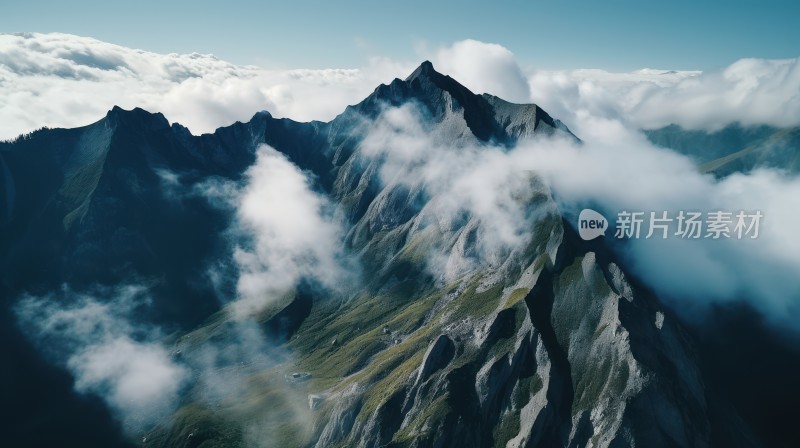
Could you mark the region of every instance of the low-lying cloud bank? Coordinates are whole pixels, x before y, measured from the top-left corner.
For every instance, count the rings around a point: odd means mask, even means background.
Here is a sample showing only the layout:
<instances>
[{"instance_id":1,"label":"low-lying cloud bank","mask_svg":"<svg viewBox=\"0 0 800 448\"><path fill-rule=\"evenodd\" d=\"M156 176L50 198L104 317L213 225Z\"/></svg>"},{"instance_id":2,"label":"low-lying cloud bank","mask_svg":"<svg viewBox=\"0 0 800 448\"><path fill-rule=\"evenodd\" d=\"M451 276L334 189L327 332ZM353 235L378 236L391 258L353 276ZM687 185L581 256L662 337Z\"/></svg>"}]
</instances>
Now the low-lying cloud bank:
<instances>
[{"instance_id":1,"label":"low-lying cloud bank","mask_svg":"<svg viewBox=\"0 0 800 448\"><path fill-rule=\"evenodd\" d=\"M599 70L543 71L534 72L530 78L531 91L538 104L563 121L571 123L582 115L619 119L636 128L653 129L675 123L687 129L714 131L735 122L746 126L764 124L782 127L800 125L800 58L782 60L742 59L719 71L713 72L679 72L664 70L643 70L631 73L616 74ZM572 126L580 133L582 129Z\"/></svg>"},{"instance_id":2,"label":"low-lying cloud bank","mask_svg":"<svg viewBox=\"0 0 800 448\"><path fill-rule=\"evenodd\" d=\"M215 128L251 118L259 110L301 121L332 119L347 106L363 99L378 85L409 74L419 62L399 61L386 57L372 59L365 67L347 69L279 70L231 64L208 54L156 54L70 34L0 34L0 123L0 139L7 139L41 127L76 127L98 120L114 105L126 108L140 107L163 113L171 120L186 125L195 133L212 132ZM523 69L512 53L502 46L468 39L419 55L433 61L437 68L478 93L490 93L517 103L535 102L580 133L580 117L587 115L619 119L636 128L655 128L674 123L691 129L716 129L733 122L781 126L800 125L800 59L775 60L743 59L719 71L704 73L646 69L630 73L612 73L601 70L560 71Z\"/></svg>"},{"instance_id":3,"label":"low-lying cloud bank","mask_svg":"<svg viewBox=\"0 0 800 448\"><path fill-rule=\"evenodd\" d=\"M366 96L378 85L414 67L399 66L395 61L377 59L362 69L273 70L231 64L208 54L160 54L128 48L85 37L56 33L46 34L26 33L22 34L0 34L0 140L7 139L43 127L77 127L96 121L115 105L128 109L138 107L165 114L169 119L187 126L195 133L211 132L218 127L250 119L256 111L267 110L275 115L306 121L314 119L329 120L342 111L346 105L354 103Z\"/></svg>"}]
</instances>

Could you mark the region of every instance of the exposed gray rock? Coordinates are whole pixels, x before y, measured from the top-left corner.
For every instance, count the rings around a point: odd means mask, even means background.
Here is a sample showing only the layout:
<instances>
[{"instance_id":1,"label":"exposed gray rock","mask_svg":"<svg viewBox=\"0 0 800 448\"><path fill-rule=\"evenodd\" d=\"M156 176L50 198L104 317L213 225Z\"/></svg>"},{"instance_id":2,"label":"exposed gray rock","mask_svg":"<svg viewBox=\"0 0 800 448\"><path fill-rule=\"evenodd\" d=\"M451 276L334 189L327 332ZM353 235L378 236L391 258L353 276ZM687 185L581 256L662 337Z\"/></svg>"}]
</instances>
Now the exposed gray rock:
<instances>
[{"instance_id":1,"label":"exposed gray rock","mask_svg":"<svg viewBox=\"0 0 800 448\"><path fill-rule=\"evenodd\" d=\"M453 341L446 335L440 335L432 345L428 349L426 352L419 370L416 381L418 383L422 382L429 378L431 374L445 367L452 359L455 353L455 347Z\"/></svg>"}]
</instances>

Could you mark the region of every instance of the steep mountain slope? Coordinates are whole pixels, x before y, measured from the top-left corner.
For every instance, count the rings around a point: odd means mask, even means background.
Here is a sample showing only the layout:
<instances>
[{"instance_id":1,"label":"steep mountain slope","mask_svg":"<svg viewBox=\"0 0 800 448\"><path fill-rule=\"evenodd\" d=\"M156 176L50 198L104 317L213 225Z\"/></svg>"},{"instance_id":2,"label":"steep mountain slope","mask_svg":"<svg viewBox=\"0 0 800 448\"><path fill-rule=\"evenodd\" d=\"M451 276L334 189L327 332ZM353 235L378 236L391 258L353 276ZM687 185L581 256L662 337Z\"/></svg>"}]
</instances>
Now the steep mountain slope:
<instances>
[{"instance_id":1,"label":"steep mountain slope","mask_svg":"<svg viewBox=\"0 0 800 448\"><path fill-rule=\"evenodd\" d=\"M174 417L135 439L145 446L237 446L266 443L264 437L277 446L576 446L758 446L743 424L708 390L690 336L647 290L628 277L602 240L583 242L564 221L549 189L532 173L515 199L527 227L522 244L482 252L492 235L485 219L469 214L446 215L436 205L442 199L424 188L381 177L382 158L370 153L367 136L388 109L409 105L421 115L426 136L454 148L509 147L522 138L555 137L578 141L565 126L537 106L511 104L490 95L476 95L425 62L409 78L378 87L373 94L329 123L300 123L263 114L200 137L154 113L114 109L100 122L76 130L43 130L17 141L0 144L5 202L0 243L4 308L21 292L125 282L140 278L153 288L154 312L148 318L176 333L174 353L190 362L206 345L234 339L233 315L218 301L219 289L207 276L207 264L230 255L222 234L233 219L197 192L210 180L240 181L262 142L275 148L316 179L316 187L340 206L348 226L345 244L361 260L363 284L344 297L302 286L256 317L263 336L287 356L270 365L238 364L223 372L242 381L244 392L209 401L201 383L191 386ZM17 397L41 387L36 381L18 385ZM444 260L442 271L431 270L431 260ZM12 433L16 441L32 435L23 431Z\"/></svg>"},{"instance_id":2,"label":"steep mountain slope","mask_svg":"<svg viewBox=\"0 0 800 448\"><path fill-rule=\"evenodd\" d=\"M433 288L423 300L435 311L400 302L398 311L375 321L363 334L342 335L343 328L337 322L357 310L330 319L323 327L344 340L341 348L314 347L335 360L339 351L356 353L371 339L376 356L369 363L350 365L340 373L344 379L327 391L331 395L322 411L324 425L317 446L463 446L574 446L657 445L666 441L677 446L710 446L712 441L702 382L693 357L674 319L665 316L647 296L633 291L616 265L597 252L587 252L556 220L542 223L537 243L526 256L512 257L500 268L472 276L445 288ZM310 361L299 363L325 382L333 372L315 369L317 354L312 350ZM385 326L397 332L402 338L383 349L380 328ZM290 344L303 345L304 331L302 327ZM359 359L369 359L370 354L360 354Z\"/></svg>"}]
</instances>

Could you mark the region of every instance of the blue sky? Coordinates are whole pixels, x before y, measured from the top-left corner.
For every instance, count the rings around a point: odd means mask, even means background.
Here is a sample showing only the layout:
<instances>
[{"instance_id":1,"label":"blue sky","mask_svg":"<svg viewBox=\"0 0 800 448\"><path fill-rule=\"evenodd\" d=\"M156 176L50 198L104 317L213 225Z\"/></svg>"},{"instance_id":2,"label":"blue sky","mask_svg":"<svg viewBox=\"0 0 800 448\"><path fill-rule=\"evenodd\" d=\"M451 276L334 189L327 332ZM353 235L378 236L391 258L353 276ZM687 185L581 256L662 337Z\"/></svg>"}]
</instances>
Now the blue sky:
<instances>
[{"instance_id":1,"label":"blue sky","mask_svg":"<svg viewBox=\"0 0 800 448\"><path fill-rule=\"evenodd\" d=\"M298 67L312 68L361 66L369 57L382 56L408 60L418 60L428 49L466 38L501 44L513 51L522 65L540 68L603 68L611 70L631 70L643 67L712 70L744 57L783 58L800 56L800 3L788 0L750 1L700 1L692 0L657 1L603 0L456 2L407 0L400 2L356 0L352 1L299 0L294 2L174 0L123 2L89 0L76 2L30 0L6 3L0 15L0 31L68 32L123 45L163 53L209 52L231 62L283 68Z\"/></svg>"}]
</instances>

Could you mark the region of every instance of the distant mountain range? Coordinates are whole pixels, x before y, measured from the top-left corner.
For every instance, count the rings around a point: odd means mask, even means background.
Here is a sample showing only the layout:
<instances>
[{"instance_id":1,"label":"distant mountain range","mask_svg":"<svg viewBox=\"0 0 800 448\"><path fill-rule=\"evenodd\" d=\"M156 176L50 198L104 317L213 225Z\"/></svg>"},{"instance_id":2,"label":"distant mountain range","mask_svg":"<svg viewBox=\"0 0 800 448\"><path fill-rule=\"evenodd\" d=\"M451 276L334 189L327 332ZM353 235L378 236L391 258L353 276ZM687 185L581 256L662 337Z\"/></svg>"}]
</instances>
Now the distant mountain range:
<instances>
[{"instance_id":1,"label":"distant mountain range","mask_svg":"<svg viewBox=\"0 0 800 448\"><path fill-rule=\"evenodd\" d=\"M793 173L800 173L800 127L778 128L768 126L744 127L738 124L732 124L718 131L686 130L674 125L644 132L653 143L676 151L692 158L698 162L701 170L723 176L738 172L748 172L757 168L771 168Z\"/></svg>"},{"instance_id":2,"label":"distant mountain range","mask_svg":"<svg viewBox=\"0 0 800 448\"><path fill-rule=\"evenodd\" d=\"M479 218L468 216L442 224L431 217L432 198L421 191L380 180L381 160L364 155L366 133L388 108L412 104L424 118L427 133L454 146L511 146L521 139L554 137L580 142L565 125L534 104L513 104L491 95L477 95L425 62L404 80L395 79L331 121L302 123L259 112L252 119L197 136L158 113L114 108L97 123L74 129L43 129L0 145L0 256L2 304L0 315L2 401L9 412L3 419L3 438L15 446L247 446L251 429L267 420L275 446L360 447L537 447L630 446L723 447L775 445L798 439L789 428L779 432L741 407L782 411L785 404L771 395L741 403L729 395L742 383L716 384L721 365L731 358L708 355L715 345L684 324L629 272L602 240L582 241L565 221L548 188L532 177L529 196L518 198L528 216L535 216L526 247L514 248L444 284L426 270L426 252L433 250L470 258L485 239ZM224 234L235 218L200 194L178 194L211 179L242 183L261 143L273 147L314 179L314 187L342 211L346 225L345 246L360 260L364 285L342 301L304 283L256 317L264 338L292 356L265 370L242 367L235 374L247 377L245 400L208 402L199 383L184 392L176 414L141 434L125 434L99 400L72 392L70 375L44 361L19 329L10 307L22 293L42 294L69 285L74 290L139 281L148 286L154 304L140 318L164 328L170 350L190 364L204 346L231 338L233 315L219 300L220 286L207 276L209 263L231 256ZM765 165L798 171L798 129L729 128L712 135L671 127L646 133L653 142L693 156L704 169L721 175ZM229 265L221 288L232 294L235 271ZM787 363L787 372L797 371L797 356ZM790 353L775 351L770 360Z\"/></svg>"}]
</instances>

